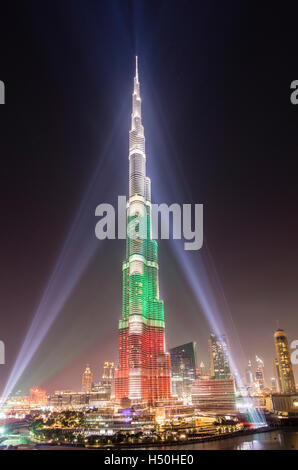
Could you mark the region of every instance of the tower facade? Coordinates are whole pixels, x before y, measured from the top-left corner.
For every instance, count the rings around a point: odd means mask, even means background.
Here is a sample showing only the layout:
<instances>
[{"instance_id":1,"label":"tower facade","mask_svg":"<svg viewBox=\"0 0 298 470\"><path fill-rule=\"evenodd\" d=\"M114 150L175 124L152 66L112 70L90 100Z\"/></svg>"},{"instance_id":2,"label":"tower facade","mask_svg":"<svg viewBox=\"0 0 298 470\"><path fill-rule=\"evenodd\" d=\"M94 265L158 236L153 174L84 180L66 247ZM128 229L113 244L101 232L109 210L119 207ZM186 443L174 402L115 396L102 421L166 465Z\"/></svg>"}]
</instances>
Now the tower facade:
<instances>
[{"instance_id":1,"label":"tower facade","mask_svg":"<svg viewBox=\"0 0 298 470\"><path fill-rule=\"evenodd\" d=\"M126 243L126 258L122 266L123 297L122 302L122 317L119 323L119 357L115 383L115 396L118 401L126 397L132 400L153 403L157 400L171 398L171 379L170 356L165 351L165 330L163 302L159 298L158 261L158 249L156 240L152 240L151 229L151 197L150 180L146 175L146 162L144 128L142 124L140 88L138 73L138 64L136 59L136 70L132 100L131 128L129 134L129 196L126 221L127 228Z\"/></svg>"},{"instance_id":2,"label":"tower facade","mask_svg":"<svg viewBox=\"0 0 298 470\"><path fill-rule=\"evenodd\" d=\"M232 377L228 359L228 348L226 338L223 334L219 338L215 334L211 333L209 340L209 347L210 369L210 375L216 379L229 379Z\"/></svg>"},{"instance_id":3,"label":"tower facade","mask_svg":"<svg viewBox=\"0 0 298 470\"><path fill-rule=\"evenodd\" d=\"M252 391L253 381L254 383L253 373L252 364L250 359L246 368L246 381L247 389L248 391Z\"/></svg>"},{"instance_id":4,"label":"tower facade","mask_svg":"<svg viewBox=\"0 0 298 470\"><path fill-rule=\"evenodd\" d=\"M293 369L290 356L290 352L287 337L284 330L278 329L274 335L275 346L278 365L279 370L281 393L295 393L296 391L295 381L293 371Z\"/></svg>"},{"instance_id":5,"label":"tower facade","mask_svg":"<svg viewBox=\"0 0 298 470\"><path fill-rule=\"evenodd\" d=\"M90 393L92 391L93 375L89 366L88 364L82 376L82 392Z\"/></svg>"}]
</instances>

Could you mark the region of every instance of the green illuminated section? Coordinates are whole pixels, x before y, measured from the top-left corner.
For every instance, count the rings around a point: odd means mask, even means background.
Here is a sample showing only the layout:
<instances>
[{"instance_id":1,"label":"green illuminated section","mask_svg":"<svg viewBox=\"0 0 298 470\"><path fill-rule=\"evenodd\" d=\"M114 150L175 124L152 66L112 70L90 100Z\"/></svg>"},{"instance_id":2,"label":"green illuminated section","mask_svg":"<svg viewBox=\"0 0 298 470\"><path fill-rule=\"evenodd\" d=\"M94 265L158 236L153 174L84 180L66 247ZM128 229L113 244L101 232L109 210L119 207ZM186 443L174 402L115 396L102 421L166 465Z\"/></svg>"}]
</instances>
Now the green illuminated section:
<instances>
[{"instance_id":1,"label":"green illuminated section","mask_svg":"<svg viewBox=\"0 0 298 470\"><path fill-rule=\"evenodd\" d=\"M150 207L146 208L147 213L146 217L147 221L147 239L133 239L127 236L126 245L127 260L122 264L123 300L122 319L119 325L120 329L126 327L129 315L141 315L144 321L152 326L164 327L164 308L163 301L159 300L158 277L158 249L157 242L151 239L150 232L150 227L151 223L150 216ZM127 223L130 223L137 216L127 217ZM134 272L134 260L138 265L137 272Z\"/></svg>"}]
</instances>

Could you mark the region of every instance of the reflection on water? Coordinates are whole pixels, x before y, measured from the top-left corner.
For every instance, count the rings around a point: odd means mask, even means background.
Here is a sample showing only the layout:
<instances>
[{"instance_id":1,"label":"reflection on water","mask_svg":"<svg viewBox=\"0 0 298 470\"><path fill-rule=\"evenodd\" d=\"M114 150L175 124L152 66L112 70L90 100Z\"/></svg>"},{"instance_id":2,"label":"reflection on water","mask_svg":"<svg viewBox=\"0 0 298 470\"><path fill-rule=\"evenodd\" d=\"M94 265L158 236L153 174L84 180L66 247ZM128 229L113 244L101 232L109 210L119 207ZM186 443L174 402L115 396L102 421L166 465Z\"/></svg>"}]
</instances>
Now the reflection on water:
<instances>
[{"instance_id":1,"label":"reflection on water","mask_svg":"<svg viewBox=\"0 0 298 470\"><path fill-rule=\"evenodd\" d=\"M203 443L198 443L181 446L162 447L165 449L171 449L204 450L298 450L298 428L286 428L288 429L279 430L263 433L258 433L246 436L239 436L216 441L212 441Z\"/></svg>"},{"instance_id":2,"label":"reflection on water","mask_svg":"<svg viewBox=\"0 0 298 470\"><path fill-rule=\"evenodd\" d=\"M260 442L257 440L255 439L251 441L246 441L238 444L238 445L235 446L235 450L262 450L262 446Z\"/></svg>"}]
</instances>

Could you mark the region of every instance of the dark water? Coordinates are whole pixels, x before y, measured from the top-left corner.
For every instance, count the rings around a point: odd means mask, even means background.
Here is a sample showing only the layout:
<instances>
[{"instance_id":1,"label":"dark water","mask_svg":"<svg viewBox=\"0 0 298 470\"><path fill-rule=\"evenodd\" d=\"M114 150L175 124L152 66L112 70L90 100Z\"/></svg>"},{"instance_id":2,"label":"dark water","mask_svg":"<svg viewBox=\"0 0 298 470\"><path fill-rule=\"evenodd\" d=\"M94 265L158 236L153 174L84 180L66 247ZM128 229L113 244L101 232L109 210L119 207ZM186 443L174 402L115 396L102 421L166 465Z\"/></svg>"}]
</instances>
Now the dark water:
<instances>
[{"instance_id":1,"label":"dark water","mask_svg":"<svg viewBox=\"0 0 298 470\"><path fill-rule=\"evenodd\" d=\"M216 441L212 441L203 443L197 443L188 445L163 447L163 449L198 450L298 450L298 428L291 428L289 429L285 429L262 433L258 433L246 436L239 436Z\"/></svg>"}]
</instances>

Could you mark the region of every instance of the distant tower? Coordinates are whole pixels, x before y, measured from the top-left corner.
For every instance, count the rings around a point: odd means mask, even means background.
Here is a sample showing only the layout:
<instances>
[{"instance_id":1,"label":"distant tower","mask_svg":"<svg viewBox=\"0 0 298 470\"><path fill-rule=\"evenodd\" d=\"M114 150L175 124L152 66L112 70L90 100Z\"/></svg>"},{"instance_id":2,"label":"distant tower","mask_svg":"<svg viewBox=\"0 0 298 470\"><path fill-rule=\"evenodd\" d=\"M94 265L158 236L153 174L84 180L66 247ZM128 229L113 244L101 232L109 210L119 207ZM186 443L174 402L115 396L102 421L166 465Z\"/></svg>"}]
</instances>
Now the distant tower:
<instances>
[{"instance_id":1,"label":"distant tower","mask_svg":"<svg viewBox=\"0 0 298 470\"><path fill-rule=\"evenodd\" d=\"M210 368L210 375L216 379L231 379L231 373L229 364L228 359L228 350L226 338L224 335L218 337L211 332L209 340L209 346Z\"/></svg>"},{"instance_id":2,"label":"distant tower","mask_svg":"<svg viewBox=\"0 0 298 470\"><path fill-rule=\"evenodd\" d=\"M281 391L281 379L280 375L279 366L277 358L273 358L273 366L274 376L276 380L276 391L280 393Z\"/></svg>"},{"instance_id":3,"label":"distant tower","mask_svg":"<svg viewBox=\"0 0 298 470\"><path fill-rule=\"evenodd\" d=\"M201 376L205 376L206 372L205 369L205 365L203 361L202 360L200 364L199 371Z\"/></svg>"},{"instance_id":4,"label":"distant tower","mask_svg":"<svg viewBox=\"0 0 298 470\"><path fill-rule=\"evenodd\" d=\"M257 356L256 357L257 368L255 374L255 378L257 386L257 390L258 392L262 392L264 390L265 386L264 366L264 363L262 359Z\"/></svg>"},{"instance_id":5,"label":"distant tower","mask_svg":"<svg viewBox=\"0 0 298 470\"><path fill-rule=\"evenodd\" d=\"M253 382L254 381L253 376L253 370L251 360L249 360L248 363L246 370L246 380L247 388L250 392L252 390Z\"/></svg>"},{"instance_id":6,"label":"distant tower","mask_svg":"<svg viewBox=\"0 0 298 470\"><path fill-rule=\"evenodd\" d=\"M281 387L281 393L296 393L296 388L292 365L290 357L290 352L287 337L284 331L279 328L274 334L274 338L277 358L280 377Z\"/></svg>"},{"instance_id":7,"label":"distant tower","mask_svg":"<svg viewBox=\"0 0 298 470\"><path fill-rule=\"evenodd\" d=\"M87 364L86 368L82 376L82 392L89 393L91 392L92 388L93 379L93 375L88 364Z\"/></svg>"}]
</instances>

